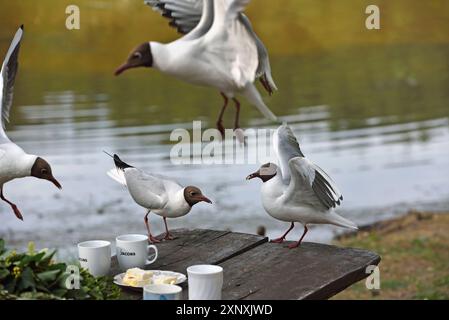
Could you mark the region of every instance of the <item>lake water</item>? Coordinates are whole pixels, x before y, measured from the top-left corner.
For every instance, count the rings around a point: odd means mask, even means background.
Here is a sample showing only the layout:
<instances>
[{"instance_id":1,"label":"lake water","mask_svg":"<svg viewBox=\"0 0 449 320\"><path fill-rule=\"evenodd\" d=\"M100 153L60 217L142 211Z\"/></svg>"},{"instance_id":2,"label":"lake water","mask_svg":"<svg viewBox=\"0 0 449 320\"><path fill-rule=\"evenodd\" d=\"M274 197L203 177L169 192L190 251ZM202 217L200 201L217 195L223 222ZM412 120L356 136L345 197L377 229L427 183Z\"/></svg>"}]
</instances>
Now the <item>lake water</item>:
<instances>
[{"instance_id":1,"label":"lake water","mask_svg":"<svg viewBox=\"0 0 449 320\"><path fill-rule=\"evenodd\" d=\"M50 12L37 11L37 18L32 19L21 1L19 14L28 24L21 55L23 62L17 80L14 105L8 130L9 137L30 153L41 155L51 163L55 175L64 187L60 192L50 183L29 178L9 182L3 189L7 197L18 205L26 220L16 220L8 205L0 202L0 236L13 246L24 247L29 240L36 240L38 247L55 247L71 251L78 241L92 239L113 239L115 235L132 232L145 233L143 221L145 210L134 204L126 190L105 175L113 163L102 151L117 152L127 162L144 169L174 177L183 183L197 185L214 201L213 205L198 204L188 216L168 221L170 227L225 229L254 234L259 226L266 226L268 236L279 236L289 225L270 218L262 208L259 194L260 182L244 180L247 175L257 169L258 165L172 165L169 158L171 148L170 133L177 128L191 129L193 120L201 120L205 128L214 127L222 100L214 90L185 84L151 70L135 70L116 78L111 74L133 45L157 35L154 30L140 30L133 43L116 27L116 41L103 39L114 37L112 31L96 33L92 26L96 20L89 16L89 29L74 36L62 28L51 32L51 27L61 21L45 21ZM273 97L265 97L270 108L293 128L306 155L329 173L340 187L345 197L340 213L361 225L403 213L410 209L449 210L449 44L444 41L388 41L367 43L356 40L327 48L310 48L293 52L275 47L269 39L273 71L279 90ZM275 128L244 101L240 124L245 128ZM149 10L143 12L128 1L118 1L122 6L109 8L106 1L96 1L104 7L100 13L112 15L130 6L139 12L139 19L148 19L165 27L165 22ZM318 225L308 234L308 240L326 242L343 229ZM0 30L0 54L2 58L17 25L11 16ZM154 233L164 231L161 217L151 216ZM2 1L0 5L9 10L17 9L13 4ZM289 235L295 240L303 230L299 227ZM232 126L233 112L228 112L225 122ZM159 40L174 39L176 35L159 36ZM252 7L255 17L253 23L257 25L257 10ZM298 42L304 36L298 33Z\"/></svg>"}]
</instances>

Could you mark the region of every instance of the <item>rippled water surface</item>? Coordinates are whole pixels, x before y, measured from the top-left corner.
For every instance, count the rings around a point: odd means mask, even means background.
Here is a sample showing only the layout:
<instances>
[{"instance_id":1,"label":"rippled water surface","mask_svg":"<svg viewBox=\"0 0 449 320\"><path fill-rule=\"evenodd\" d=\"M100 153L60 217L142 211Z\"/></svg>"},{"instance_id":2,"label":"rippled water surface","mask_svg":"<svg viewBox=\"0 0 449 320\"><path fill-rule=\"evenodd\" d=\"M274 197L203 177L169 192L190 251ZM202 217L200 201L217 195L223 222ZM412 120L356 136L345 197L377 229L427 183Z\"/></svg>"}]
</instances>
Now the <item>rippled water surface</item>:
<instances>
[{"instance_id":1,"label":"rippled water surface","mask_svg":"<svg viewBox=\"0 0 449 320\"><path fill-rule=\"evenodd\" d=\"M112 167L112 160L101 151L118 152L125 161L142 168L174 177L185 184L198 185L214 201L214 205L199 204L185 217L169 221L170 227L211 228L254 233L258 226L266 226L269 237L280 234L288 226L269 217L261 207L259 195L260 182L245 180L245 176L256 169L258 165L172 165L169 158L171 148L170 133L177 128L191 129L193 120L202 120L205 128L213 127L221 104L221 97L212 89L194 87L161 75L154 70L140 70L115 78L111 73L135 43L155 37L162 41L176 38L175 34L161 35L149 28L141 31L133 22L125 32L112 22L114 15L128 9L139 13L136 18L166 30L165 22L155 14L127 1L116 1L121 5L109 6L107 1L96 1L97 7L81 7L87 11L88 30L73 34L61 27L58 19L46 21L47 14L56 15L54 7L32 18L26 7L27 1L19 1L15 5L0 0L0 6L12 11L0 29L0 55L3 56L20 17L28 23L21 53L22 64L17 81L15 99L8 135L28 152L40 155L52 163L54 173L65 187L61 193L49 183L29 178L14 181L5 185L5 194L21 208L25 222L15 219L9 207L0 202L0 236L20 246L33 238L41 246L71 248L76 241L94 238L112 239L117 234L131 232L144 233L144 210L132 202L126 190L108 178L104 173ZM395 34L396 39L365 39L354 34L354 41L343 40L329 48L322 48L327 42L318 35L298 33L296 41L303 41L307 49L303 50L295 43L292 50L287 40L273 39L266 22L259 27L272 54L273 73L280 90L266 101L275 113L290 123L300 141L304 153L328 172L340 186L345 198L340 212L361 225L415 208L446 210L449 206L449 90L449 46L444 38L433 41L411 41L407 33ZM246 128L275 128L244 102L241 125ZM339 227L317 227L310 233L309 240L328 241ZM155 232L162 231L162 219L153 215L151 219ZM268 15L252 6L253 23L258 27L257 18ZM299 23L294 16L281 22L287 29L290 18ZM228 113L226 123L232 125L232 112ZM0 18L6 14L0 7ZM291 237L299 237L299 229ZM408 10L425 10L419 7Z\"/></svg>"}]
</instances>

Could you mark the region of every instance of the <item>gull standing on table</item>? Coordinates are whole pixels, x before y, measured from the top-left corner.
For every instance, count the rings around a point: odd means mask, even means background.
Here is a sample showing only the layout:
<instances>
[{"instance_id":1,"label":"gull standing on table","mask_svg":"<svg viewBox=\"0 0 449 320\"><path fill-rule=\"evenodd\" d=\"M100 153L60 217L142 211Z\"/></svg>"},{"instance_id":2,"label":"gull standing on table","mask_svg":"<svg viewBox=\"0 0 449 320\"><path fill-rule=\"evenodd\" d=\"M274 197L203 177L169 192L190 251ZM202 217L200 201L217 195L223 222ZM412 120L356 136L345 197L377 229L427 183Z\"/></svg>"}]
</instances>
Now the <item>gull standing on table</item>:
<instances>
[{"instance_id":1,"label":"gull standing on table","mask_svg":"<svg viewBox=\"0 0 449 320\"><path fill-rule=\"evenodd\" d=\"M190 212L191 208L196 204L200 202L212 203L208 198L203 195L200 189L194 186L183 187L172 179L161 175L147 173L124 162L114 153L113 157L116 168L106 172L110 177L123 185L127 186L129 192L134 201L141 206L148 210L144 218L150 242L156 243L161 242L151 234L148 218L149 213L152 211L156 214L163 217L166 230L165 239L170 241L174 238L169 234L166 218L175 218L183 216Z\"/></svg>"},{"instance_id":2,"label":"gull standing on table","mask_svg":"<svg viewBox=\"0 0 449 320\"><path fill-rule=\"evenodd\" d=\"M23 220L23 216L15 204L11 202L4 197L3 190L4 184L14 179L30 176L50 181L57 187L61 189L59 182L53 177L50 165L43 159L37 156L25 153L24 150L10 140L6 134L5 129L5 125L9 120L9 116L12 104L14 84L18 68L18 60L20 44L23 34L23 26L21 26L16 33L8 50L1 69L0 86L0 111L1 115L0 138L0 198L11 206L14 213L18 219Z\"/></svg>"},{"instance_id":3,"label":"gull standing on table","mask_svg":"<svg viewBox=\"0 0 449 320\"><path fill-rule=\"evenodd\" d=\"M337 214L334 209L341 204L343 197L332 179L320 168L306 158L300 149L298 142L289 126L284 124L278 128L273 137L273 144L279 163L279 167L272 163L265 164L256 172L249 175L247 179L259 178L264 182L261 189L262 203L266 211L273 217L282 221L291 222L290 228L279 238L270 242L282 243L288 234L294 227L295 222L301 223L304 227L304 232L298 242L293 243L289 247L294 248L299 246L308 230L307 224L330 224L353 229L357 229L356 225L351 221Z\"/></svg>"},{"instance_id":4,"label":"gull standing on table","mask_svg":"<svg viewBox=\"0 0 449 320\"><path fill-rule=\"evenodd\" d=\"M270 96L277 88L272 78L270 64L267 50L252 28L250 21L242 12L250 0L148 0L144 2L170 19L170 26L176 27L180 33L187 34L173 42L166 44L155 42L145 42L132 51L126 62L117 69L115 73L117 76L126 70L138 67L153 67L164 73L193 84L217 88L225 100L217 121L217 129L224 135L222 120L229 99L233 99L236 107L234 130L240 128L239 122L240 102L235 98L235 94L242 93L268 120L277 121L276 117L265 104L254 83L258 77Z\"/></svg>"}]
</instances>

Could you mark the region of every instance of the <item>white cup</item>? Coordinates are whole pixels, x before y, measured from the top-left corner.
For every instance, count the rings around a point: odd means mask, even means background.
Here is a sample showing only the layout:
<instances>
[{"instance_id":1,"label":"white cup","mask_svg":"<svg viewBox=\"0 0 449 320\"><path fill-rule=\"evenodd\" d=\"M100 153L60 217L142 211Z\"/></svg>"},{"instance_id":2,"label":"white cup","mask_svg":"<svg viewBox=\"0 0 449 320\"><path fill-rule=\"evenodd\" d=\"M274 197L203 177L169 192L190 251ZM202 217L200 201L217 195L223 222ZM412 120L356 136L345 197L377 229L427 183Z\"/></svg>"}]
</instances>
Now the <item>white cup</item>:
<instances>
[{"instance_id":1,"label":"white cup","mask_svg":"<svg viewBox=\"0 0 449 320\"><path fill-rule=\"evenodd\" d=\"M187 268L188 278L189 300L221 300L222 295L223 277L223 268L219 266L213 265L195 265Z\"/></svg>"},{"instance_id":2,"label":"white cup","mask_svg":"<svg viewBox=\"0 0 449 320\"><path fill-rule=\"evenodd\" d=\"M156 285L154 284L144 286L143 295L143 300L181 300L182 289L180 286L167 284L160 284Z\"/></svg>"},{"instance_id":3,"label":"white cup","mask_svg":"<svg viewBox=\"0 0 449 320\"><path fill-rule=\"evenodd\" d=\"M137 267L142 269L146 264L151 264L156 261L158 255L158 251L155 245L148 245L148 238L146 235L132 234L128 234L116 237L116 253L120 268L124 270ZM154 249L155 255L152 260L148 260L149 250Z\"/></svg>"},{"instance_id":4,"label":"white cup","mask_svg":"<svg viewBox=\"0 0 449 320\"><path fill-rule=\"evenodd\" d=\"M99 240L95 240L91 241L87 241L79 243L78 246L79 259L81 267L86 269L95 277L107 275L109 273L111 262L111 243L107 241Z\"/></svg>"}]
</instances>

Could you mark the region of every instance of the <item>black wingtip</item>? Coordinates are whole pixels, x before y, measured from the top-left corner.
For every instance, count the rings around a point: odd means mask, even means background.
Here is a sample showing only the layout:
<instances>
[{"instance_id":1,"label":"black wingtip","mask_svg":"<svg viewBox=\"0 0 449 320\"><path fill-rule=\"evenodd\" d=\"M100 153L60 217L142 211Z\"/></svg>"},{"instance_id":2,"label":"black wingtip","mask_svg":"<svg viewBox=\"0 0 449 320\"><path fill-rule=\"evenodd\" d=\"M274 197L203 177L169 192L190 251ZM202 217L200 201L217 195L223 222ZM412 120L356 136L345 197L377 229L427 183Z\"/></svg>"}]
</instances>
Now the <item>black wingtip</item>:
<instances>
[{"instance_id":1,"label":"black wingtip","mask_svg":"<svg viewBox=\"0 0 449 320\"><path fill-rule=\"evenodd\" d=\"M20 29L24 30L24 25L23 23L20 27Z\"/></svg>"},{"instance_id":2,"label":"black wingtip","mask_svg":"<svg viewBox=\"0 0 449 320\"><path fill-rule=\"evenodd\" d=\"M114 162L117 168L123 170L127 168L134 168L130 165L129 165L121 160L117 154L114 154L113 156Z\"/></svg>"}]
</instances>

